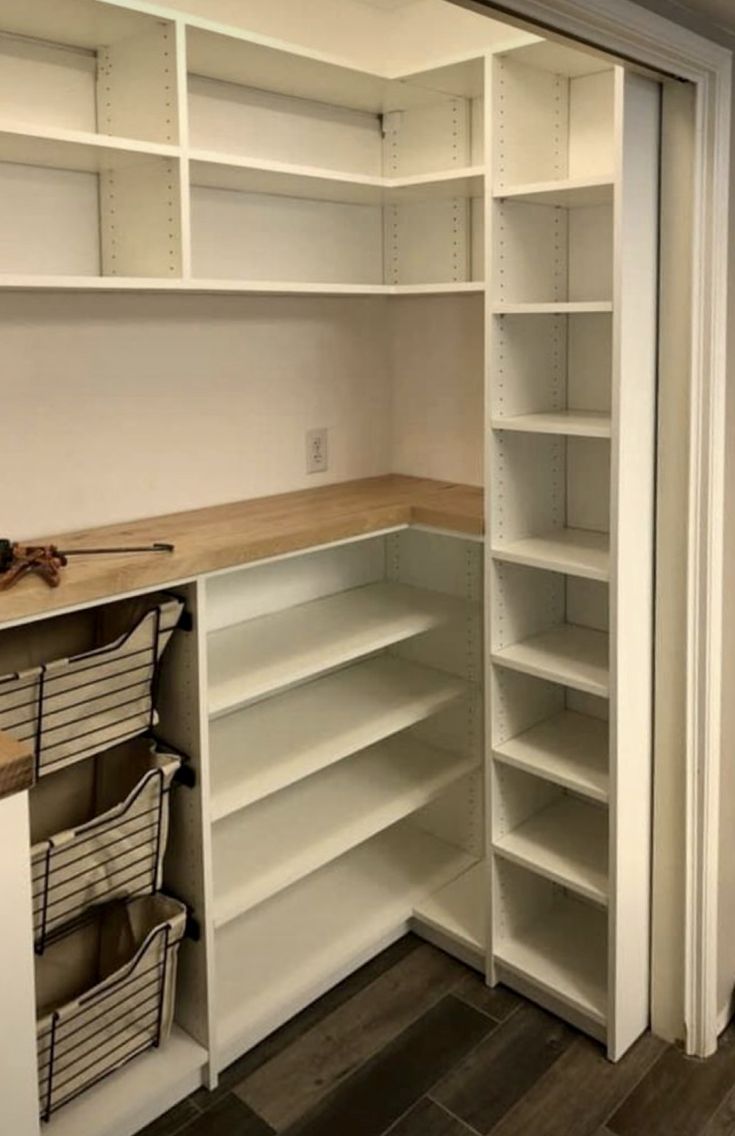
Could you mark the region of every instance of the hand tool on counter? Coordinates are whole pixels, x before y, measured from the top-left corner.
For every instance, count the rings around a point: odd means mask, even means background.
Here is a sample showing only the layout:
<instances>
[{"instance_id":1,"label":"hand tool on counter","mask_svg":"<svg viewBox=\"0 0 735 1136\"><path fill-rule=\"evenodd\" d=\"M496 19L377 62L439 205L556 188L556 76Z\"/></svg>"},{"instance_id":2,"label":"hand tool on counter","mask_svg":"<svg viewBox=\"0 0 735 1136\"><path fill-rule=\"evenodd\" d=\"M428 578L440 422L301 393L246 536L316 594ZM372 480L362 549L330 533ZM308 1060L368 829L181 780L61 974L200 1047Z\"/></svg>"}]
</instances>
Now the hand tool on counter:
<instances>
[{"instance_id":1,"label":"hand tool on counter","mask_svg":"<svg viewBox=\"0 0 735 1136\"><path fill-rule=\"evenodd\" d=\"M27 575L34 574L38 575L53 589L61 584L61 569L66 566L69 557L153 553L174 553L175 545L166 543L156 543L146 546L99 548L78 548L61 550L54 545L25 545L0 538L0 591L11 588Z\"/></svg>"}]
</instances>

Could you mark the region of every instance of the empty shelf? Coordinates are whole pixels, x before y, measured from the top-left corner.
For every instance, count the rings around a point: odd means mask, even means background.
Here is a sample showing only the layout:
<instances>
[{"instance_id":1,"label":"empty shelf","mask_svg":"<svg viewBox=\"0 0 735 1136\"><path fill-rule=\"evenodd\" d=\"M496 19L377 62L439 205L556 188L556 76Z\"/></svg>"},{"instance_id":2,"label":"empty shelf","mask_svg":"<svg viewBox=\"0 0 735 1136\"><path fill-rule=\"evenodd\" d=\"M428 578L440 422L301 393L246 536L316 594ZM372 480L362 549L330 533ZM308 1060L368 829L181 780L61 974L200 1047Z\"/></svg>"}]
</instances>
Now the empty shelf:
<instances>
[{"instance_id":1,"label":"empty shelf","mask_svg":"<svg viewBox=\"0 0 735 1136\"><path fill-rule=\"evenodd\" d=\"M380 657L366 661L213 721L210 736L212 793L211 812L215 821L412 725L441 710L467 692L465 683L448 674L392 657Z\"/></svg>"},{"instance_id":2,"label":"empty shelf","mask_svg":"<svg viewBox=\"0 0 735 1136\"><path fill-rule=\"evenodd\" d=\"M499 966L499 978L504 979L503 970L519 976L599 1024L605 1024L607 1009L607 919L605 913L578 900L559 897L551 908L543 911L537 921L502 941L495 952L495 959Z\"/></svg>"},{"instance_id":3,"label":"empty shelf","mask_svg":"<svg viewBox=\"0 0 735 1136\"><path fill-rule=\"evenodd\" d=\"M476 967L484 972L486 947L485 902L485 892L488 887L485 864L482 862L474 865L441 889L420 902L414 910L413 926L429 940L455 954L468 964Z\"/></svg>"},{"instance_id":4,"label":"empty shelf","mask_svg":"<svg viewBox=\"0 0 735 1136\"><path fill-rule=\"evenodd\" d=\"M613 308L612 301L541 301L537 302L498 302L493 305L493 313L497 315L554 314L587 314L612 312Z\"/></svg>"},{"instance_id":5,"label":"empty shelf","mask_svg":"<svg viewBox=\"0 0 735 1136\"><path fill-rule=\"evenodd\" d=\"M414 909L426 895L436 891L472 864L472 858L466 853L405 822L385 832L216 932L217 1005L219 1009L218 1034L221 1064L226 1064L407 930Z\"/></svg>"},{"instance_id":6,"label":"empty shelf","mask_svg":"<svg viewBox=\"0 0 735 1136\"><path fill-rule=\"evenodd\" d=\"M393 583L381 582L343 592L216 631L209 638L209 712L213 718L246 703L437 627L466 612L465 602L452 597Z\"/></svg>"},{"instance_id":7,"label":"empty shelf","mask_svg":"<svg viewBox=\"0 0 735 1136\"><path fill-rule=\"evenodd\" d=\"M571 624L564 624L492 653L492 661L498 664L534 676L550 680L596 696L607 697L609 690L609 639L606 633Z\"/></svg>"},{"instance_id":8,"label":"empty shelf","mask_svg":"<svg viewBox=\"0 0 735 1136\"><path fill-rule=\"evenodd\" d=\"M507 543L499 543L493 546L492 554L496 559L600 581L609 581L609 534L575 529L560 529L543 536L530 537Z\"/></svg>"},{"instance_id":9,"label":"empty shelf","mask_svg":"<svg viewBox=\"0 0 735 1136\"><path fill-rule=\"evenodd\" d=\"M519 415L505 418L497 417L492 420L493 429L519 432L602 438L609 438L611 434L611 419L609 413L567 410Z\"/></svg>"},{"instance_id":10,"label":"empty shelf","mask_svg":"<svg viewBox=\"0 0 735 1136\"><path fill-rule=\"evenodd\" d=\"M100 1131L100 1118L104 1117L105 1132L118 1134L135 1131L155 1120L163 1109L171 1107L201 1086L208 1059L207 1051L175 1024L170 1037L160 1048L147 1051L63 1107L43 1128L53 1136L96 1136Z\"/></svg>"},{"instance_id":11,"label":"empty shelf","mask_svg":"<svg viewBox=\"0 0 735 1136\"><path fill-rule=\"evenodd\" d=\"M215 826L213 837L215 927L222 925L417 810L476 766L476 759L433 748L409 735L400 735L363 751L350 759L265 800Z\"/></svg>"},{"instance_id":12,"label":"empty shelf","mask_svg":"<svg viewBox=\"0 0 735 1136\"><path fill-rule=\"evenodd\" d=\"M609 790L608 762L609 758L609 726L607 722L571 711L564 711L552 718L542 722L521 734L494 747L495 756L506 764L539 776L603 803L607 802Z\"/></svg>"},{"instance_id":13,"label":"empty shelf","mask_svg":"<svg viewBox=\"0 0 735 1136\"><path fill-rule=\"evenodd\" d=\"M492 842L496 853L553 881L573 890L585 898L606 906L608 895L608 847L607 814L601 807L583 802L571 797L564 797L532 816L517 828Z\"/></svg>"},{"instance_id":14,"label":"empty shelf","mask_svg":"<svg viewBox=\"0 0 735 1136\"><path fill-rule=\"evenodd\" d=\"M216 152L192 151L191 156L191 180L193 185L245 192L351 204L377 205L453 197L481 197L484 189L484 167L472 167L404 178L388 178L347 173L336 170L314 168L245 158Z\"/></svg>"},{"instance_id":15,"label":"empty shelf","mask_svg":"<svg viewBox=\"0 0 735 1136\"><path fill-rule=\"evenodd\" d=\"M575 178L497 187L494 192L495 198L552 206L568 208L603 205L612 203L613 199L614 184L611 177L592 177L590 178Z\"/></svg>"}]
</instances>

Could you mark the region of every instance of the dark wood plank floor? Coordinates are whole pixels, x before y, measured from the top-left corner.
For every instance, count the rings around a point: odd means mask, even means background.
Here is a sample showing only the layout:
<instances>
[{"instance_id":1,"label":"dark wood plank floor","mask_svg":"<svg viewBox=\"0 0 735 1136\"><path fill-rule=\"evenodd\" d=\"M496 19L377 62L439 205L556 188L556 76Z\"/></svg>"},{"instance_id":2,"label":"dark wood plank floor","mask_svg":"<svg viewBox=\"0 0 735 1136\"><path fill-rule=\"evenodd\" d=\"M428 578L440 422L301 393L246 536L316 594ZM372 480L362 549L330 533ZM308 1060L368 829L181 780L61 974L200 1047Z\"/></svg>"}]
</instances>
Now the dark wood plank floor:
<instances>
[{"instance_id":1,"label":"dark wood plank floor","mask_svg":"<svg viewBox=\"0 0 735 1136\"><path fill-rule=\"evenodd\" d=\"M725 1032L717 1055L705 1063L691 1059L647 1034L616 1066L606 1061L601 1047L562 1022L503 988L488 990L475 972L409 935L345 981L224 1072L216 1092L199 1091L143 1131L144 1136L401 1136L735 1136L735 1028Z\"/></svg>"}]
</instances>

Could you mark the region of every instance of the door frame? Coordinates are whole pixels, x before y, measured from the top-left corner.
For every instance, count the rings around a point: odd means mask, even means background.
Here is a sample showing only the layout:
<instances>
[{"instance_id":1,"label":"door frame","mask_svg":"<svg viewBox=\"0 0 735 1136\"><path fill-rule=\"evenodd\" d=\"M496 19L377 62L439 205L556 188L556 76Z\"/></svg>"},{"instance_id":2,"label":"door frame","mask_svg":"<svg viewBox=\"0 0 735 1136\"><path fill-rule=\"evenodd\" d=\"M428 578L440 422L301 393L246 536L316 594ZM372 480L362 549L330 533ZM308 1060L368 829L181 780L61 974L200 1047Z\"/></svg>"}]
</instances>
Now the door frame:
<instances>
[{"instance_id":1,"label":"door frame","mask_svg":"<svg viewBox=\"0 0 735 1136\"><path fill-rule=\"evenodd\" d=\"M732 93L732 55L726 48L627 0L451 0L486 15L506 16L530 31L564 35L639 65L693 83L696 90L696 125L694 173L693 266L691 321L690 440L688 482L686 674L686 756L685 765L686 863L684 887L684 1045L688 1054L705 1057L716 1050L718 1026L717 984L718 966L718 854L720 793L725 494L725 402L726 398L729 189Z\"/></svg>"}]
</instances>

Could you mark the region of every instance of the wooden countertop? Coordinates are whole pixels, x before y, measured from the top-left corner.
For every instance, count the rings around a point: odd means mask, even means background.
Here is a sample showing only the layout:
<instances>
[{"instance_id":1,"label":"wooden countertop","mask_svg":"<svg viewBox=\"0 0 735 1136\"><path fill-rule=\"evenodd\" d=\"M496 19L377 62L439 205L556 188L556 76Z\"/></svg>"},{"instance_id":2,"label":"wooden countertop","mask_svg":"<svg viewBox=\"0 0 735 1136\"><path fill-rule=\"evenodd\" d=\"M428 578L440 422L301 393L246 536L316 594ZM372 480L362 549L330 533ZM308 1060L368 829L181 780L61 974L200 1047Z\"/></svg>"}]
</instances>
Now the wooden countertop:
<instances>
[{"instance_id":1,"label":"wooden countertop","mask_svg":"<svg viewBox=\"0 0 735 1136\"><path fill-rule=\"evenodd\" d=\"M166 542L177 546L174 554L74 558L63 571L62 585L53 591L37 578L22 580L14 589L0 594L0 624L14 622L128 593L188 580L210 572L404 524L422 524L470 535L483 533L483 496L481 488L396 475L389 475L214 507L46 538L38 543L53 543L62 548Z\"/></svg>"}]
</instances>

